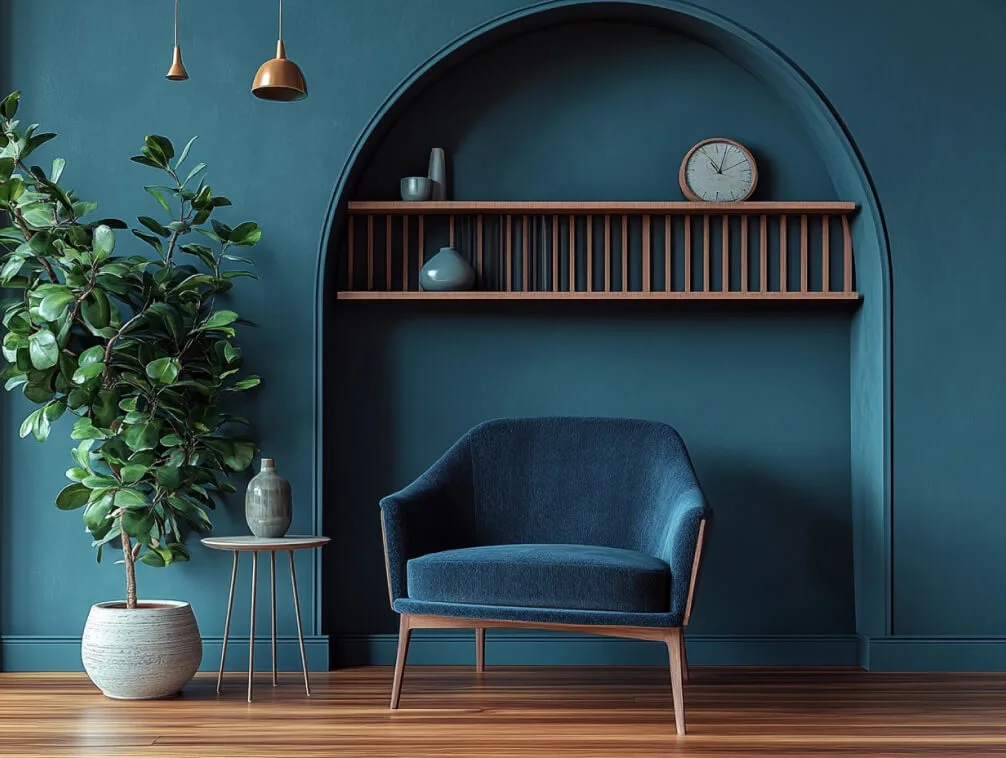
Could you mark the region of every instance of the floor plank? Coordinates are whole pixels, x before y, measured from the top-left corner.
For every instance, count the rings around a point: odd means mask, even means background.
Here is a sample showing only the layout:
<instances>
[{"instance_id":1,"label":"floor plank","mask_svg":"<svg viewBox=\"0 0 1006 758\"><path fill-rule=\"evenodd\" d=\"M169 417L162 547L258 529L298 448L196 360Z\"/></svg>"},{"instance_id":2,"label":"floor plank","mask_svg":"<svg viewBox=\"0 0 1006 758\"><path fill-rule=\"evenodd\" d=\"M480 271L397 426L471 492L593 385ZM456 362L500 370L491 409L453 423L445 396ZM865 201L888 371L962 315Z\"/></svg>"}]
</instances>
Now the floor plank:
<instances>
[{"instance_id":1,"label":"floor plank","mask_svg":"<svg viewBox=\"0 0 1006 758\"><path fill-rule=\"evenodd\" d=\"M257 678L255 704L246 703L243 676L228 676L222 696L214 694L215 676L201 674L180 697L162 701L120 702L104 699L81 674L0 674L0 755L27 758L83 756L174 758L282 758L476 756L483 758L551 757L620 758L663 756L809 756L820 755L919 756L1006 755L1006 677L998 674L885 674L839 669L696 669L685 688L689 735L675 736L668 675L663 668L490 668L481 676L471 668L411 668L406 671L400 712L388 711L392 669L372 667L314 675L312 698L305 698L298 674L282 674L280 688L271 688L267 674Z\"/></svg>"}]
</instances>

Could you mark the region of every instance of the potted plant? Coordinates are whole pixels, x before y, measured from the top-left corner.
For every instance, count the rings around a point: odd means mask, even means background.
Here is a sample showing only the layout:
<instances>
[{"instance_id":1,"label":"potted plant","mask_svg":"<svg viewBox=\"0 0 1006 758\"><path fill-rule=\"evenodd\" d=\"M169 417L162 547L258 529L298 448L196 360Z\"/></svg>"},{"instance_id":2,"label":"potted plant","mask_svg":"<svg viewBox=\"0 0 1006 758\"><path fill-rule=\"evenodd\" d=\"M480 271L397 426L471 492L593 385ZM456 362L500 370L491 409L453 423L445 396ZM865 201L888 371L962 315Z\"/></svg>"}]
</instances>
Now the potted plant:
<instances>
[{"instance_id":1,"label":"potted plant","mask_svg":"<svg viewBox=\"0 0 1006 758\"><path fill-rule=\"evenodd\" d=\"M4 379L7 391L19 390L36 407L20 426L20 436L44 441L63 414L73 414L70 483L57 494L56 507L65 510L83 509L83 520L100 560L106 547L121 550L126 586L126 600L94 604L83 631L82 660L89 677L108 697L147 698L174 694L190 680L201 660L201 644L194 616L188 603L137 600L136 562L161 568L189 558L183 543L187 533L211 528L208 512L224 494L236 491L228 477L249 467L257 447L240 433L247 422L224 411L226 396L258 386L258 376L240 378L242 355L234 340L238 314L217 306L237 278L255 275L234 265L251 263L234 252L258 243L262 231L251 221L232 228L210 217L229 200L213 194L203 177L204 163L182 173L194 139L177 155L169 139L150 135L134 161L161 173L161 182L144 188L170 219L164 222L143 215L128 239L114 233L127 225L114 219L88 221L98 206L79 199L60 183L66 162L56 158L47 172L28 158L53 136L15 121L20 95L15 92L0 102L0 218L0 287L17 291L19 297L2 305ZM118 252L135 243L147 254Z\"/></svg>"}]
</instances>

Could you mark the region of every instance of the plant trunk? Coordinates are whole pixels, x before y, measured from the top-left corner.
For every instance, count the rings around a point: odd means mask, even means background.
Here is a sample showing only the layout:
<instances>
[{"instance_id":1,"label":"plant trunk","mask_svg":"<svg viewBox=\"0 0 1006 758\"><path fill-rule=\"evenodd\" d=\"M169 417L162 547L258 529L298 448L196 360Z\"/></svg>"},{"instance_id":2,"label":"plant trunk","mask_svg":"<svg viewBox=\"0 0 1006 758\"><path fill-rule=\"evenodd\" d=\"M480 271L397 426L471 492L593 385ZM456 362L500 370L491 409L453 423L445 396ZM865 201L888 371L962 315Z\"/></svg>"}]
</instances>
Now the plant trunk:
<instances>
[{"instance_id":1,"label":"plant trunk","mask_svg":"<svg viewBox=\"0 0 1006 758\"><path fill-rule=\"evenodd\" d=\"M126 578L126 605L127 609L135 609L137 605L135 570L134 558L130 539L125 532L120 518L121 541L124 559Z\"/></svg>"}]
</instances>

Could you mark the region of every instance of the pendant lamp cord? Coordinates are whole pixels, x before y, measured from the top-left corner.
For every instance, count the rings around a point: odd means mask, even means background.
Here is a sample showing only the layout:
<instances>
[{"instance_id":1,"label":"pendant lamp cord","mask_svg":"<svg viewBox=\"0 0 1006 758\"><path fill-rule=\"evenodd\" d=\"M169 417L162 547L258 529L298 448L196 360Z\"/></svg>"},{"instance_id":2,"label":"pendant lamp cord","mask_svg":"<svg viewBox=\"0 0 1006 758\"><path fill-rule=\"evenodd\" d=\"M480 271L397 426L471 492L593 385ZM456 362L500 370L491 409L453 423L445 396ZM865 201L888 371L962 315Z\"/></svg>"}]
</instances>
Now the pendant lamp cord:
<instances>
[{"instance_id":1,"label":"pendant lamp cord","mask_svg":"<svg viewBox=\"0 0 1006 758\"><path fill-rule=\"evenodd\" d=\"M283 0L279 0L279 39L282 40L283 38Z\"/></svg>"},{"instance_id":2,"label":"pendant lamp cord","mask_svg":"<svg viewBox=\"0 0 1006 758\"><path fill-rule=\"evenodd\" d=\"M175 0L174 9L174 46L177 47L178 45L178 10L179 0Z\"/></svg>"}]
</instances>

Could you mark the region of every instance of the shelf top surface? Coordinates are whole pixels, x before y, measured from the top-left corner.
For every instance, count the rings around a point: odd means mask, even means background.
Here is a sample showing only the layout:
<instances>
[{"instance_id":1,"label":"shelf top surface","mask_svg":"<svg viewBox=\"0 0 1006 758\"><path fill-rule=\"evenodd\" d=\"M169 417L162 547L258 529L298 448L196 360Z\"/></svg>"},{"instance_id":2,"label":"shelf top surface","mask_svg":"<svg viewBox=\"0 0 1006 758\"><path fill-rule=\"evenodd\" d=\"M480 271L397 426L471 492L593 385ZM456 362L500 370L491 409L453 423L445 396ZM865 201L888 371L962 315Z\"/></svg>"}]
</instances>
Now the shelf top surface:
<instances>
[{"instance_id":1,"label":"shelf top surface","mask_svg":"<svg viewBox=\"0 0 1006 758\"><path fill-rule=\"evenodd\" d=\"M426 201L416 202L394 201L352 201L347 205L350 214L409 214L424 215L478 213L509 213L637 214L672 215L705 214L846 214L854 212L857 208L856 203L839 201L808 202L804 201L783 202L775 201L712 202L656 201Z\"/></svg>"}]
</instances>

